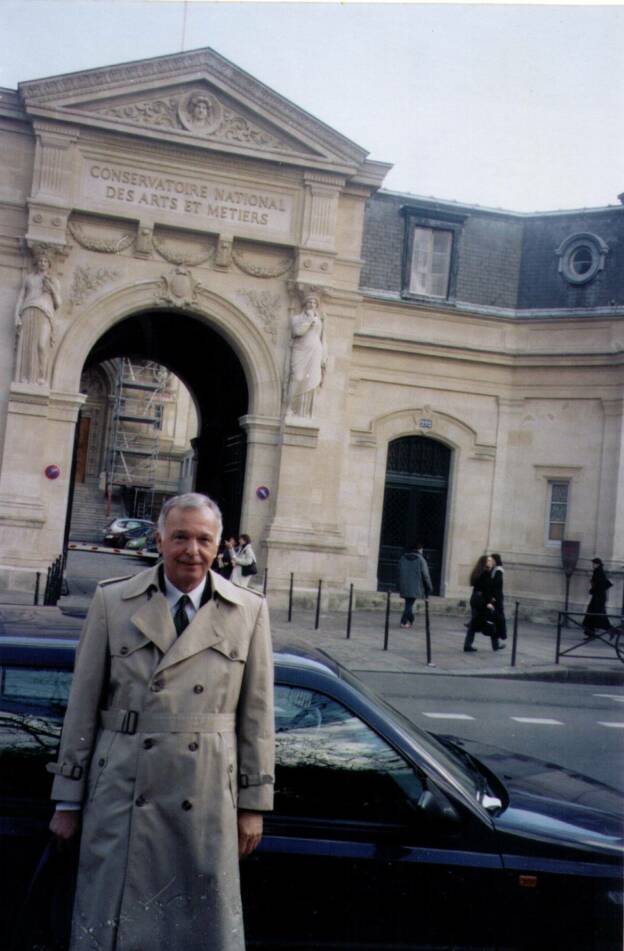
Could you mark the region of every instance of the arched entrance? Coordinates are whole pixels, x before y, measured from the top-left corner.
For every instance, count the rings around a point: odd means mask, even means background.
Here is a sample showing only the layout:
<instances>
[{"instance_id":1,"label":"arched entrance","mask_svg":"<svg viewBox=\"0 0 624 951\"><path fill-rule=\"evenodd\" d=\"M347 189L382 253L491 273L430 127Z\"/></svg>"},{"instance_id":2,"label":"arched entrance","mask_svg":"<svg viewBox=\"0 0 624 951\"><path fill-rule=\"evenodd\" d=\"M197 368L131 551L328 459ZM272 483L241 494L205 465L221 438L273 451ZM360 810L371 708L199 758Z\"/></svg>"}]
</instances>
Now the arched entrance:
<instances>
[{"instance_id":1,"label":"arched entrance","mask_svg":"<svg viewBox=\"0 0 624 951\"><path fill-rule=\"evenodd\" d=\"M101 373L101 368L121 358L152 363L164 367L181 380L192 395L199 419L197 435L193 442L195 461L195 488L214 497L222 507L226 529L237 533L239 528L245 469L245 435L238 420L247 413L249 400L247 381L239 359L225 339L204 321L187 314L162 310L146 310L132 315L110 327L92 348L85 361L83 372ZM79 431L84 435L86 426L79 420ZM172 494L178 489L172 485L168 494Z\"/></svg>"},{"instance_id":2,"label":"arched entrance","mask_svg":"<svg viewBox=\"0 0 624 951\"><path fill-rule=\"evenodd\" d=\"M392 440L388 445L388 450L378 568L378 590L396 590L398 581L398 561L407 544L422 542L429 565L435 594L439 594L443 557L451 449L439 441L424 436L405 436Z\"/></svg>"}]
</instances>

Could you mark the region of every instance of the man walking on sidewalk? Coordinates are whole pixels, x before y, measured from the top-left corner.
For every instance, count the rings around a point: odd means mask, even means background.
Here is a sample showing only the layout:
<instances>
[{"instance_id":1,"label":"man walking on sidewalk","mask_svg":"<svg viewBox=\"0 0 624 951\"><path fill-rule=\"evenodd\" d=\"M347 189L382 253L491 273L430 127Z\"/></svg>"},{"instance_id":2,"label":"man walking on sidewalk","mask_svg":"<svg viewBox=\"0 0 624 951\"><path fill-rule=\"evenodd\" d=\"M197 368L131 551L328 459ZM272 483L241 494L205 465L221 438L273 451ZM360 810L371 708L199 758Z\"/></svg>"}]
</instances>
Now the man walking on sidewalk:
<instances>
[{"instance_id":1,"label":"man walking on sidewalk","mask_svg":"<svg viewBox=\"0 0 624 951\"><path fill-rule=\"evenodd\" d=\"M402 628L408 629L412 627L414 619L413 606L416 599L427 599L432 590L432 585L428 566L423 554L423 545L419 543L409 546L399 560L399 592L405 603L404 609L400 623Z\"/></svg>"}]
</instances>

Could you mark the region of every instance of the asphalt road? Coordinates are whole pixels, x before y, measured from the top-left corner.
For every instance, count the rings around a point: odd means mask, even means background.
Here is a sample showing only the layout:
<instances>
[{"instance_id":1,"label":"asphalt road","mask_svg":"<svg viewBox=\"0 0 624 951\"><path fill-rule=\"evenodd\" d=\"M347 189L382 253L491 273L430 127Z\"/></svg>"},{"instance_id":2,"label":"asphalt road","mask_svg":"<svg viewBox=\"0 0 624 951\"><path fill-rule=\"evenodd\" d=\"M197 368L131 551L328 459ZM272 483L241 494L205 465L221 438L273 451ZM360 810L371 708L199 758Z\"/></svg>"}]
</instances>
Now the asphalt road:
<instances>
[{"instance_id":1,"label":"asphalt road","mask_svg":"<svg viewBox=\"0 0 624 951\"><path fill-rule=\"evenodd\" d=\"M475 739L561 765L599 780L624 791L624 690L611 687L489 678L432 675L359 672L359 676L416 725L427 730Z\"/></svg>"}]
</instances>

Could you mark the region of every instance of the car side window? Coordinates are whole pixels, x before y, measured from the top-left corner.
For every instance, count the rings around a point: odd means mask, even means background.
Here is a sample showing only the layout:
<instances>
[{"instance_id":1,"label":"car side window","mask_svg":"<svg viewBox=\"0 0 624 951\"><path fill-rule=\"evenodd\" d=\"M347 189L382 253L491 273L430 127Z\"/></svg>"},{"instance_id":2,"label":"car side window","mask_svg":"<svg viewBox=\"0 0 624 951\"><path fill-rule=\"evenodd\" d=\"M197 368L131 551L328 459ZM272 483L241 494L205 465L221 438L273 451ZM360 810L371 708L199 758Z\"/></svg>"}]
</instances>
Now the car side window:
<instances>
[{"instance_id":1,"label":"car side window","mask_svg":"<svg viewBox=\"0 0 624 951\"><path fill-rule=\"evenodd\" d=\"M25 799L47 799L52 778L45 770L46 764L56 758L71 680L70 671L4 666L0 668L0 793L3 797Z\"/></svg>"},{"instance_id":2,"label":"car side window","mask_svg":"<svg viewBox=\"0 0 624 951\"><path fill-rule=\"evenodd\" d=\"M317 691L277 684L275 693L276 741L276 774L275 811L277 815L299 817L396 824L413 816L415 804L424 788L424 778L365 723L340 703Z\"/></svg>"}]
</instances>

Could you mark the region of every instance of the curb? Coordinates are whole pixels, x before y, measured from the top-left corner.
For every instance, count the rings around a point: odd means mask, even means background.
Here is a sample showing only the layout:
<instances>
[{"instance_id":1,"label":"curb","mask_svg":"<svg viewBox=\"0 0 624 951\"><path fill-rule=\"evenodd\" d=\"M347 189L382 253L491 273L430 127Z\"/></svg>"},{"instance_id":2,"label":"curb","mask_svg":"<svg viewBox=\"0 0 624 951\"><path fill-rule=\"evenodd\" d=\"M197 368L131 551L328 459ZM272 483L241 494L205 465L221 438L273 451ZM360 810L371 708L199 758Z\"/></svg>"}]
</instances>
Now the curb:
<instances>
[{"instance_id":1,"label":"curb","mask_svg":"<svg viewBox=\"0 0 624 951\"><path fill-rule=\"evenodd\" d=\"M548 682L567 683L583 685L610 686L624 686L624 671L612 670L595 670L588 668L573 669L560 667L552 668L489 670L463 670L425 667L419 669L405 670L393 670L356 667L350 668L354 674L391 674L444 676Z\"/></svg>"}]
</instances>

